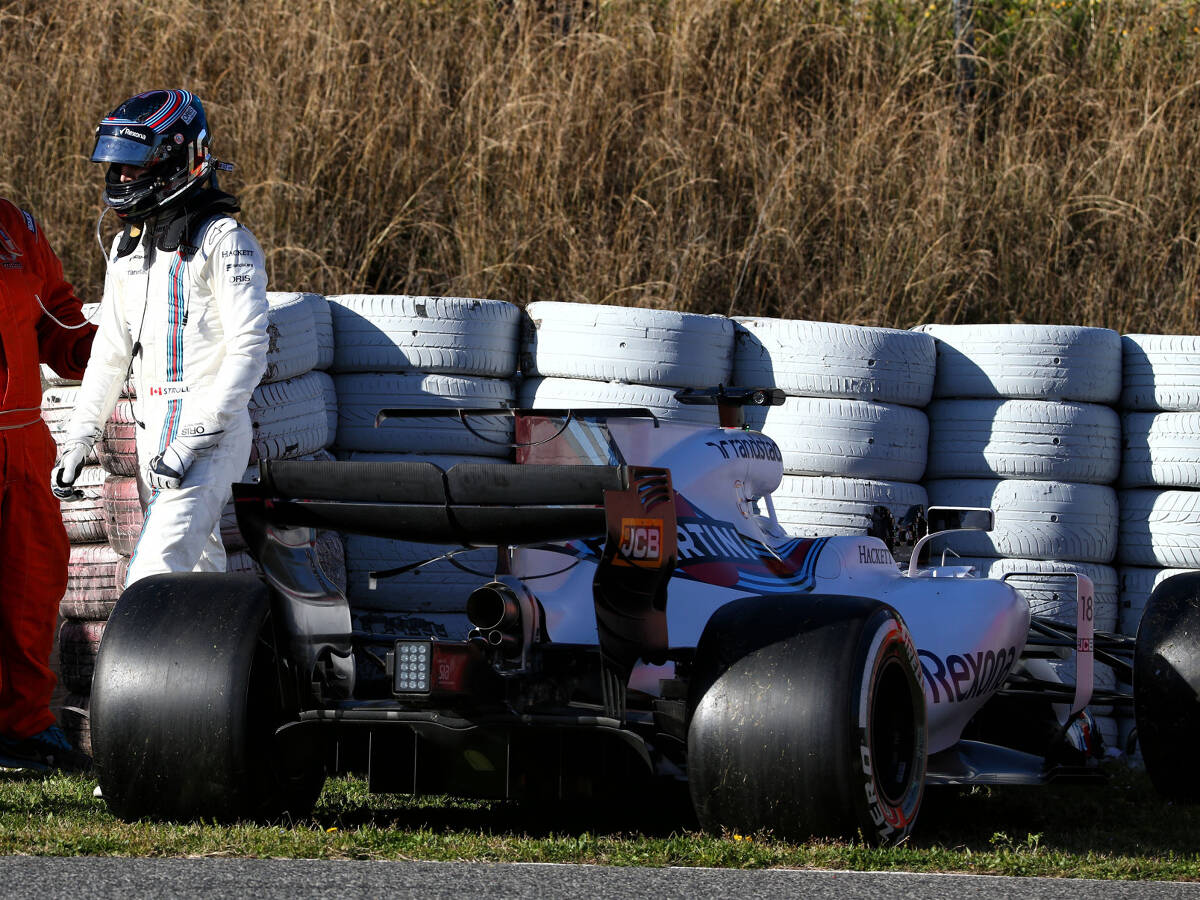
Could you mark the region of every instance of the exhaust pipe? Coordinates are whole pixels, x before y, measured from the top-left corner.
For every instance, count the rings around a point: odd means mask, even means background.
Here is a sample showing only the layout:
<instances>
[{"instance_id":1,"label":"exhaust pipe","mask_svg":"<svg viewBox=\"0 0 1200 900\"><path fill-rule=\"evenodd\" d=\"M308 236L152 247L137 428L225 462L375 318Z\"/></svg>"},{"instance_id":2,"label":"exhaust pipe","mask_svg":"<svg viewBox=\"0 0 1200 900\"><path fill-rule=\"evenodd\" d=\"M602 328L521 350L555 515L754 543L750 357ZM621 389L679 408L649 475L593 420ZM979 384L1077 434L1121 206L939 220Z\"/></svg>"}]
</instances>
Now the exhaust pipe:
<instances>
[{"instance_id":1,"label":"exhaust pipe","mask_svg":"<svg viewBox=\"0 0 1200 900\"><path fill-rule=\"evenodd\" d=\"M522 602L511 588L501 582L494 582L475 589L469 596L467 602L467 616L473 627L468 640L481 643L489 650L493 650L510 659L521 655L528 623L524 621L527 615L522 607Z\"/></svg>"},{"instance_id":2,"label":"exhaust pipe","mask_svg":"<svg viewBox=\"0 0 1200 900\"><path fill-rule=\"evenodd\" d=\"M514 592L504 584L494 582L475 589L469 596L467 602L467 616L472 625L485 633L494 630L508 632L519 626L521 619L520 603Z\"/></svg>"}]
</instances>

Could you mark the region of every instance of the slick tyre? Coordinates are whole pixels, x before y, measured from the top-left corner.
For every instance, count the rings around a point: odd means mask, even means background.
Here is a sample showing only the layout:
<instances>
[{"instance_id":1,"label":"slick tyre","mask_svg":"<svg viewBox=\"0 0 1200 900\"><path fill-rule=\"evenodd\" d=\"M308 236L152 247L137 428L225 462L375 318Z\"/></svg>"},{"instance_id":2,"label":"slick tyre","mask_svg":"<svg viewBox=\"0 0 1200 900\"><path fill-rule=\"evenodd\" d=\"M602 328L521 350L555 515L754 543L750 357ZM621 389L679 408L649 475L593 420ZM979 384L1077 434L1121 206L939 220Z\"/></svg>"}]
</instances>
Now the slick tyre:
<instances>
[{"instance_id":1,"label":"slick tyre","mask_svg":"<svg viewBox=\"0 0 1200 900\"><path fill-rule=\"evenodd\" d=\"M296 676L281 650L266 584L252 576L207 573L174 573L144 578L126 590L110 618L93 677L90 711L95 768L105 801L112 813L125 821L145 817L167 820L190 820L199 818L271 820L288 813L299 818L309 814L326 779L319 742L276 735L277 728L297 714Z\"/></svg>"},{"instance_id":2,"label":"slick tyre","mask_svg":"<svg viewBox=\"0 0 1200 900\"><path fill-rule=\"evenodd\" d=\"M1200 629L1200 573L1186 573L1166 579L1155 588L1145 608L1137 634L1134 661L1134 702L1137 731L1147 772L1156 790L1165 798L1175 801L1200 802L1200 770L1195 763L1195 749L1200 740L1200 718L1197 714L1197 699L1200 694L1200 654L1194 637Z\"/></svg>"},{"instance_id":3,"label":"slick tyre","mask_svg":"<svg viewBox=\"0 0 1200 900\"><path fill-rule=\"evenodd\" d=\"M894 844L910 834L922 799L927 749L926 714L921 676L912 640L897 613L885 604L867 598L810 596L798 604L791 598L748 598L725 605L709 621L698 645L689 701L688 760L690 793L701 825L708 830L769 831L782 838L857 837L878 844Z\"/></svg>"}]
</instances>

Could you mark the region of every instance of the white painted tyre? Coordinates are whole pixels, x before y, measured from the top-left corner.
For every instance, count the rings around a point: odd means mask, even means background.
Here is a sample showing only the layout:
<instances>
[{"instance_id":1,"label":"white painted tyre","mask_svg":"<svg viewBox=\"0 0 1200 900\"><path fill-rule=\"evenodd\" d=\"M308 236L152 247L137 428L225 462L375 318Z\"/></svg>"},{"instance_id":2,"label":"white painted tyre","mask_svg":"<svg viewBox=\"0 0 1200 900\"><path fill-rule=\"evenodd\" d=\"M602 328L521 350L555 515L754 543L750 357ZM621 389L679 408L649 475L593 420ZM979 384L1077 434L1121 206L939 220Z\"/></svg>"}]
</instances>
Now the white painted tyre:
<instances>
[{"instance_id":1,"label":"white painted tyre","mask_svg":"<svg viewBox=\"0 0 1200 900\"><path fill-rule=\"evenodd\" d=\"M989 507L995 512L993 532L958 531L932 541L931 553L949 549L962 556L1003 557L1050 560L1054 559L1109 564L1116 553L1118 522L1117 493L1109 486L1050 481L1006 479L946 479L925 482L930 506Z\"/></svg>"},{"instance_id":2,"label":"white painted tyre","mask_svg":"<svg viewBox=\"0 0 1200 900\"><path fill-rule=\"evenodd\" d=\"M432 545L347 533L342 536L346 547L347 595L354 610L445 612L463 612L470 592L492 577L496 567L496 549L488 547L468 550L454 556L454 562L442 559L401 575L379 580L374 591L370 587L369 573L435 559L456 548L444 545ZM362 462L430 462L445 471L461 463L512 465L509 461L496 458L458 454L407 454L352 451L340 453L339 458Z\"/></svg>"},{"instance_id":3,"label":"white painted tyre","mask_svg":"<svg viewBox=\"0 0 1200 900\"><path fill-rule=\"evenodd\" d=\"M723 316L581 303L537 301L526 306L521 353L521 370L524 375L611 381L653 386L707 388L729 383L733 353L733 322Z\"/></svg>"},{"instance_id":4,"label":"white painted tyre","mask_svg":"<svg viewBox=\"0 0 1200 900\"><path fill-rule=\"evenodd\" d=\"M297 298L305 304L312 315L317 349L317 358L313 368L327 370L332 366L334 355L334 337L331 311L327 300L322 294L307 292L267 292L268 301L273 305L290 298Z\"/></svg>"},{"instance_id":5,"label":"white painted tyre","mask_svg":"<svg viewBox=\"0 0 1200 900\"><path fill-rule=\"evenodd\" d=\"M1109 404L1115 403L1121 392L1121 337L1113 330L1080 326L995 324L965 325L928 325L915 329L931 335L937 340L937 370L934 397L967 398L1001 397L1019 399L1068 400Z\"/></svg>"},{"instance_id":6,"label":"white painted tyre","mask_svg":"<svg viewBox=\"0 0 1200 900\"><path fill-rule=\"evenodd\" d=\"M872 524L872 516L876 506L885 506L898 522L912 506L924 507L927 503L926 491L921 485L892 481L816 476L784 475L780 486L770 495L779 523L790 536L817 537L839 535L866 535Z\"/></svg>"},{"instance_id":7,"label":"white painted tyre","mask_svg":"<svg viewBox=\"0 0 1200 900\"><path fill-rule=\"evenodd\" d=\"M341 373L418 372L508 378L516 373L520 326L520 309L509 302L474 298L349 294L328 297L335 336L334 371Z\"/></svg>"},{"instance_id":8,"label":"white painted tyre","mask_svg":"<svg viewBox=\"0 0 1200 900\"><path fill-rule=\"evenodd\" d=\"M513 438L512 417L476 415L468 418L471 431L456 417L400 418L387 420L375 429L376 414L384 408L437 409L510 407L514 399L513 385L507 380L477 377L411 373L407 374L343 374L334 376L338 407L338 427L336 445L339 449L382 452L453 453L503 457L510 457Z\"/></svg>"},{"instance_id":9,"label":"white painted tyre","mask_svg":"<svg viewBox=\"0 0 1200 900\"><path fill-rule=\"evenodd\" d=\"M1200 335L1169 335L1129 334L1122 337L1123 357L1123 379L1120 405L1126 410L1200 411Z\"/></svg>"},{"instance_id":10,"label":"white painted tyre","mask_svg":"<svg viewBox=\"0 0 1200 900\"><path fill-rule=\"evenodd\" d=\"M300 293L268 293L268 346L266 356L266 368L260 383L265 384L283 381L296 377L315 368L318 360L318 348L315 324L310 305Z\"/></svg>"},{"instance_id":11,"label":"white painted tyre","mask_svg":"<svg viewBox=\"0 0 1200 900\"><path fill-rule=\"evenodd\" d=\"M103 486L108 474L100 465L85 465L74 484L83 494L83 499L72 501L60 501L63 522L69 541L74 544L81 544L104 541L106 537L103 498Z\"/></svg>"},{"instance_id":12,"label":"white painted tyre","mask_svg":"<svg viewBox=\"0 0 1200 900\"><path fill-rule=\"evenodd\" d=\"M924 411L901 405L842 399L787 397L783 406L746 409L746 423L774 440L782 453L784 473L795 475L827 475L914 483L920 479L925 468L928 439L928 422Z\"/></svg>"},{"instance_id":13,"label":"white painted tyre","mask_svg":"<svg viewBox=\"0 0 1200 900\"><path fill-rule=\"evenodd\" d=\"M927 478L1018 478L1108 484L1116 479L1121 462L1121 422L1115 410L1099 404L1064 401L981 399L944 399L935 401L926 408L930 427Z\"/></svg>"},{"instance_id":14,"label":"white painted tyre","mask_svg":"<svg viewBox=\"0 0 1200 900\"><path fill-rule=\"evenodd\" d=\"M976 557L947 559L947 563L973 565L980 576L995 579L1011 574L1007 581L1029 601L1031 613L1073 628L1077 622L1077 599L1075 578L1069 577L1074 572L1090 577L1094 587L1093 620L1095 631L1112 633L1117 630L1119 599L1117 570L1110 566L1091 563L1050 560Z\"/></svg>"},{"instance_id":15,"label":"white painted tyre","mask_svg":"<svg viewBox=\"0 0 1200 900\"><path fill-rule=\"evenodd\" d=\"M924 407L932 396L936 359L935 340L929 335L915 331L774 318L735 318L733 384L748 387L777 387L789 395L868 400Z\"/></svg>"},{"instance_id":16,"label":"white painted tyre","mask_svg":"<svg viewBox=\"0 0 1200 900\"><path fill-rule=\"evenodd\" d=\"M136 475L138 467L136 439L136 424L131 400L122 399L117 401L102 434L94 449L100 464L108 473L116 475Z\"/></svg>"},{"instance_id":17,"label":"white painted tyre","mask_svg":"<svg viewBox=\"0 0 1200 900\"><path fill-rule=\"evenodd\" d=\"M1123 439L1120 473L1122 487L1156 487L1200 488L1200 412L1133 412L1122 415Z\"/></svg>"},{"instance_id":18,"label":"white painted tyre","mask_svg":"<svg viewBox=\"0 0 1200 900\"><path fill-rule=\"evenodd\" d=\"M1134 489L1120 491L1119 561L1122 565L1167 568L1200 568L1200 491L1161 489Z\"/></svg>"},{"instance_id":19,"label":"white painted tyre","mask_svg":"<svg viewBox=\"0 0 1200 900\"><path fill-rule=\"evenodd\" d=\"M49 385L43 390L41 406L43 419L56 443L61 447L64 442L64 437L67 424L75 405L78 394L78 383L72 384ZM96 447L92 447L85 459L87 465L98 464L99 460Z\"/></svg>"},{"instance_id":20,"label":"white painted tyre","mask_svg":"<svg viewBox=\"0 0 1200 900\"><path fill-rule=\"evenodd\" d=\"M1136 636L1146 603L1153 590L1163 581L1175 575L1197 571L1196 569L1174 568L1152 568L1128 566L1123 566L1118 569L1119 579L1119 632L1129 636Z\"/></svg>"},{"instance_id":21,"label":"white painted tyre","mask_svg":"<svg viewBox=\"0 0 1200 900\"><path fill-rule=\"evenodd\" d=\"M332 376L322 371L315 371L312 375L319 383L323 394L328 434L325 446L327 448L333 445L336 438L338 423L338 405L336 388L334 384Z\"/></svg>"},{"instance_id":22,"label":"white painted tyre","mask_svg":"<svg viewBox=\"0 0 1200 900\"><path fill-rule=\"evenodd\" d=\"M565 378L544 377L523 379L518 390L519 407L529 409L646 408L662 421L715 426L719 424L719 413L715 406L681 404L675 399L676 389L644 385Z\"/></svg>"},{"instance_id":23,"label":"white painted tyre","mask_svg":"<svg viewBox=\"0 0 1200 900\"><path fill-rule=\"evenodd\" d=\"M141 504L137 479L132 476L110 476L103 484L103 499L105 538L111 547L124 557L131 557L140 535L144 519L144 511ZM120 585L124 583L124 571L118 573Z\"/></svg>"},{"instance_id":24,"label":"white painted tyre","mask_svg":"<svg viewBox=\"0 0 1200 900\"><path fill-rule=\"evenodd\" d=\"M438 558L455 547L417 543L350 533L343 535L346 554L347 578L347 594L353 610L454 612L464 610L471 591L494 578L498 551L492 547L470 549L454 556L452 561ZM400 575L378 580L374 591L369 588L369 571L382 571L422 562L436 560L428 565Z\"/></svg>"},{"instance_id":25,"label":"white painted tyre","mask_svg":"<svg viewBox=\"0 0 1200 900\"><path fill-rule=\"evenodd\" d=\"M329 442L325 395L322 385L322 373L309 372L285 381L262 385L256 388L248 402L253 431L253 438L250 463L261 459L290 459L312 454L326 447Z\"/></svg>"}]
</instances>

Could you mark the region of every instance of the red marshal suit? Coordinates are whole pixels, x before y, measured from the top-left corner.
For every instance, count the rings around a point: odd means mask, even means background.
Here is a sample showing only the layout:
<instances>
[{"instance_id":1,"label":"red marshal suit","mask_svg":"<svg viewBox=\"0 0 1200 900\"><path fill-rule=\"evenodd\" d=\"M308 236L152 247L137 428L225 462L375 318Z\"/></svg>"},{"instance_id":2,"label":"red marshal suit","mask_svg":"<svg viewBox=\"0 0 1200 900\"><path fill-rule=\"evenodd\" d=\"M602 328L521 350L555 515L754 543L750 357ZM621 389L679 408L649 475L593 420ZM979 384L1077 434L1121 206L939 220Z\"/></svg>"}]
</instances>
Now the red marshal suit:
<instances>
[{"instance_id":1,"label":"red marshal suit","mask_svg":"<svg viewBox=\"0 0 1200 900\"><path fill-rule=\"evenodd\" d=\"M0 198L0 476L0 734L16 738L32 736L55 723L49 705L56 678L49 666L59 602L65 592L69 547L58 500L51 494L49 477L57 454L55 442L41 416L41 386L38 362L48 363L62 377L80 378L88 360L95 327L65 329L43 312L42 306L65 325L82 323L81 303L63 276L62 266L32 216Z\"/></svg>"}]
</instances>

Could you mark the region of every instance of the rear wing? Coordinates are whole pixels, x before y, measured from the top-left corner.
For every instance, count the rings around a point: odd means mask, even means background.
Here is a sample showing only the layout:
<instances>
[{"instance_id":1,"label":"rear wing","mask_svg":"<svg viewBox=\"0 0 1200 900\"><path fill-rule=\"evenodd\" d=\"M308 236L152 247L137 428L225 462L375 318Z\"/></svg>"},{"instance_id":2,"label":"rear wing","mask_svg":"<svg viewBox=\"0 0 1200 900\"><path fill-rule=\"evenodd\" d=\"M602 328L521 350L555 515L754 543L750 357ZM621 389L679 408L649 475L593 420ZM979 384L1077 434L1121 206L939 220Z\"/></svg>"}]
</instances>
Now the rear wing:
<instances>
[{"instance_id":1,"label":"rear wing","mask_svg":"<svg viewBox=\"0 0 1200 900\"><path fill-rule=\"evenodd\" d=\"M233 485L239 527L249 535L265 525L334 529L408 541L476 546L506 546L603 536L606 531L606 496L634 491L648 478L669 477L665 469L625 466L526 465L514 466L462 463L445 470L429 462L289 461L268 460L260 462L260 483Z\"/></svg>"}]
</instances>

